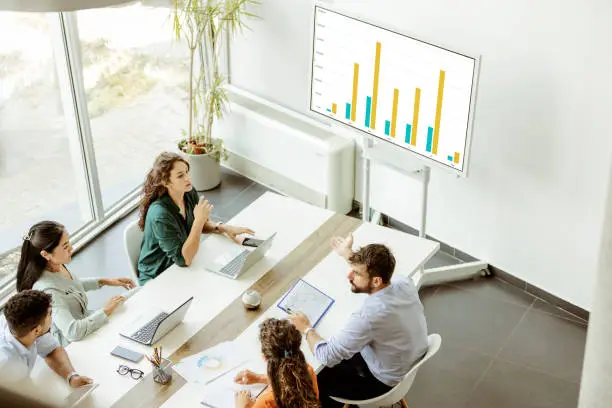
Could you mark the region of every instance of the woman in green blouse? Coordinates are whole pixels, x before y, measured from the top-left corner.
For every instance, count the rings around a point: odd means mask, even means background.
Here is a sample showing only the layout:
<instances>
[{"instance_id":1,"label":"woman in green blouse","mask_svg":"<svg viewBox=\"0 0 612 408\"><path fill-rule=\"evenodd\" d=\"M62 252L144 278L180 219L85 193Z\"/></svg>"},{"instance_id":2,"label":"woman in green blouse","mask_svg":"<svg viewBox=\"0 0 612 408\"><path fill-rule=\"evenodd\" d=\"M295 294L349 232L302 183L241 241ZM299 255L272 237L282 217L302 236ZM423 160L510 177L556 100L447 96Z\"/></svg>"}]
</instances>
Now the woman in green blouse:
<instances>
[{"instance_id":1,"label":"woman in green blouse","mask_svg":"<svg viewBox=\"0 0 612 408\"><path fill-rule=\"evenodd\" d=\"M164 152L158 156L144 183L141 202L139 226L145 232L138 264L139 280L141 285L154 278L173 264L183 267L191 264L199 248L201 233L222 232L234 239L241 234L253 234L253 230L243 227L239 227L208 221L213 207L205 198L199 198L197 191L192 186L189 174L189 165L183 157L174 153Z\"/></svg>"}]
</instances>

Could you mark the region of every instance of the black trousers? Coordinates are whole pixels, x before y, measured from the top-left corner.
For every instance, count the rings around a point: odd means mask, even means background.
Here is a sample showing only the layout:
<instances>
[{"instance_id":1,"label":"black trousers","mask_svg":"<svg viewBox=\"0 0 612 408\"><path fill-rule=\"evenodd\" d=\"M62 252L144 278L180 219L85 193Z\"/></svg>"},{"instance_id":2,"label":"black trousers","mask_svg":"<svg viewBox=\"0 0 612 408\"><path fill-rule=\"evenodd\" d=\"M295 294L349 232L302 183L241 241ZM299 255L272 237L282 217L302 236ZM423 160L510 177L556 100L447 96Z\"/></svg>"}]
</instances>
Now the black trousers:
<instances>
[{"instance_id":1,"label":"black trousers","mask_svg":"<svg viewBox=\"0 0 612 408\"><path fill-rule=\"evenodd\" d=\"M376 379L372 374L359 352L349 360L345 360L333 367L325 367L317 376L317 378L322 408L333 408L338 407L342 408L343 404L335 401L330 398L331 396L354 400L363 400L373 398L384 394L392 388Z\"/></svg>"}]
</instances>

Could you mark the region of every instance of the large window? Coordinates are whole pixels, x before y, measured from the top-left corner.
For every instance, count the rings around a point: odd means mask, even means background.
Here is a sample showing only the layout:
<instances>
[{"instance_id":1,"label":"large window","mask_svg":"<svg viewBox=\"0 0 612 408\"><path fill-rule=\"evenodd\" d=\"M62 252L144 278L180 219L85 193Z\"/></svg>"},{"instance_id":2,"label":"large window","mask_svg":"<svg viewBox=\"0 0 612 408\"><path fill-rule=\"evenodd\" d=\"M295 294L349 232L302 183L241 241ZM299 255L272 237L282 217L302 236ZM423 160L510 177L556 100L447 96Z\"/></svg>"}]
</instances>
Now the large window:
<instances>
[{"instance_id":1,"label":"large window","mask_svg":"<svg viewBox=\"0 0 612 408\"><path fill-rule=\"evenodd\" d=\"M77 15L84 83L104 206L108 208L143 181L146 169L150 167L156 155L163 150L176 150L176 145L187 122L185 85L188 72L188 52L185 43L173 40L171 12L170 8L153 8L135 4L123 7L80 11Z\"/></svg>"},{"instance_id":2,"label":"large window","mask_svg":"<svg viewBox=\"0 0 612 408\"><path fill-rule=\"evenodd\" d=\"M21 238L32 224L42 219L60 220L71 231L77 230L93 219L85 177L78 136L67 120L61 94L69 90L60 89L58 78L58 63L54 56L54 48L51 40L50 15L26 13L0 13L0 189L1 193L0 208L0 286L6 279L11 278L18 255L11 250L21 244Z\"/></svg>"},{"instance_id":3,"label":"large window","mask_svg":"<svg viewBox=\"0 0 612 408\"><path fill-rule=\"evenodd\" d=\"M14 277L22 236L33 223L43 219L53 219L65 224L76 240L89 239L100 229L128 210L126 204L135 203L140 186L156 155L165 150L174 150L187 121L186 113L187 97L185 90L188 69L187 46L173 38L171 1L168 7L147 7L137 2L126 6L69 13L24 13L0 12L0 223L0 298L8 291Z\"/></svg>"}]
</instances>

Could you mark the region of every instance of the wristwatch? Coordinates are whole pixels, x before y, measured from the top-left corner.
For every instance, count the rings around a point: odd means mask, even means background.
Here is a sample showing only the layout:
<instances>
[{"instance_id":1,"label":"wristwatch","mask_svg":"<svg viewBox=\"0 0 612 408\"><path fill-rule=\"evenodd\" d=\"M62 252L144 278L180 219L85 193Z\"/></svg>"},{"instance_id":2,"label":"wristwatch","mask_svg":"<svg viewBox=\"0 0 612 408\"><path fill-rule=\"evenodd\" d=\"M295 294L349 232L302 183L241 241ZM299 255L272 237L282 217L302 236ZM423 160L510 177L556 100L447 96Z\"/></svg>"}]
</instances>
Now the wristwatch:
<instances>
[{"instance_id":1,"label":"wristwatch","mask_svg":"<svg viewBox=\"0 0 612 408\"><path fill-rule=\"evenodd\" d=\"M78 373L73 371L74 372L72 372L66 376L66 380L68 385L70 386L70 381L72 377L77 376L78 376Z\"/></svg>"},{"instance_id":2,"label":"wristwatch","mask_svg":"<svg viewBox=\"0 0 612 408\"><path fill-rule=\"evenodd\" d=\"M215 231L220 232L219 227L219 226L224 223L220 221L216 223L215 227Z\"/></svg>"},{"instance_id":3,"label":"wristwatch","mask_svg":"<svg viewBox=\"0 0 612 408\"><path fill-rule=\"evenodd\" d=\"M304 331L304 336L306 340L308 335L311 331L314 331L314 328L310 327L308 328Z\"/></svg>"}]
</instances>

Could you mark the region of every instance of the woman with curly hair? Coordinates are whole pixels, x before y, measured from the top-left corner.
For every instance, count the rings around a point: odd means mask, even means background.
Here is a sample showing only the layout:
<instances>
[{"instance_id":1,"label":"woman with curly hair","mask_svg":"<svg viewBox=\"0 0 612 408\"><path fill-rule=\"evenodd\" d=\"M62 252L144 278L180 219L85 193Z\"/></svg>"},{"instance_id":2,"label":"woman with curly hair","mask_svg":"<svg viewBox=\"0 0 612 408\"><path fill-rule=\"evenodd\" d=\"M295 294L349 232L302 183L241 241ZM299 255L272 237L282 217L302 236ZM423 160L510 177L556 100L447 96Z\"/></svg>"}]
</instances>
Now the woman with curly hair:
<instances>
[{"instance_id":1,"label":"woman with curly hair","mask_svg":"<svg viewBox=\"0 0 612 408\"><path fill-rule=\"evenodd\" d=\"M209 219L213 205L203 198L199 198L197 191L192 186L189 174L189 165L183 157L175 153L164 152L159 155L147 176L142 191L139 225L144 234L138 265L139 281L141 285L156 277L173 264L183 267L191 264L199 248L201 233L221 232L235 239L237 235L245 233L253 234L252 230L242 227L237 227L220 223L213 223Z\"/></svg>"},{"instance_id":2,"label":"woman with curly hair","mask_svg":"<svg viewBox=\"0 0 612 408\"><path fill-rule=\"evenodd\" d=\"M248 392L236 393L235 408L320 408L316 375L312 367L307 364L304 355L300 349L302 338L301 334L292 323L287 320L282 320L271 318L264 321L260 327L260 340L263 356L267 363L267 375L260 375L247 370L241 372L236 376L235 381L242 384L254 384L259 383L268 385L268 389L259 396L256 400L252 400Z\"/></svg>"}]
</instances>

